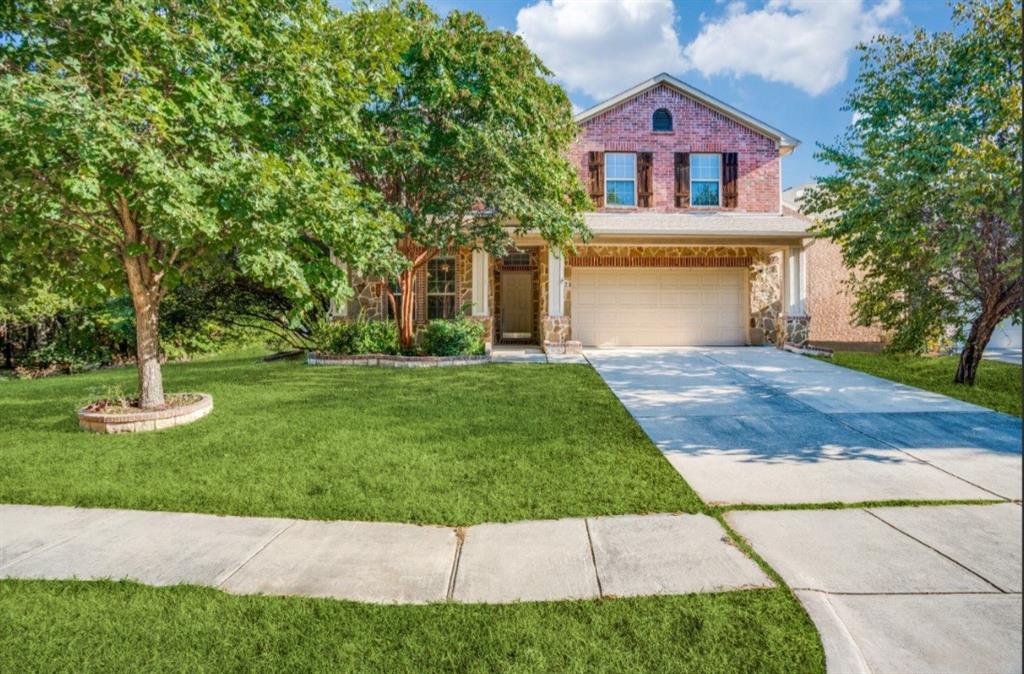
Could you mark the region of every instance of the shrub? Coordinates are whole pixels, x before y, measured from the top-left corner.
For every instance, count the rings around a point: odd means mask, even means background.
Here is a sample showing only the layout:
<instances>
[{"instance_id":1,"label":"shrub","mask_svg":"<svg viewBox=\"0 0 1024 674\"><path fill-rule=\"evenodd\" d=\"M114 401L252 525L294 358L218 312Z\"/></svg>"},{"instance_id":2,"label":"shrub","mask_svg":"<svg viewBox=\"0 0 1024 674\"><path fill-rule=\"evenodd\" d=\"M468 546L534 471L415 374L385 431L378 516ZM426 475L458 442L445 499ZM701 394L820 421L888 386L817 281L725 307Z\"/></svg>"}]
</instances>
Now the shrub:
<instances>
[{"instance_id":1,"label":"shrub","mask_svg":"<svg viewBox=\"0 0 1024 674\"><path fill-rule=\"evenodd\" d=\"M320 324L315 330L312 339L318 349L328 352L347 355L370 354L374 353L396 355L400 352L397 329L393 321L359 319L353 322L329 322Z\"/></svg>"},{"instance_id":2,"label":"shrub","mask_svg":"<svg viewBox=\"0 0 1024 674\"><path fill-rule=\"evenodd\" d=\"M451 320L438 319L430 321L421 332L421 348L425 354L435 356L479 355L484 353L484 327L482 323L463 317Z\"/></svg>"}]
</instances>

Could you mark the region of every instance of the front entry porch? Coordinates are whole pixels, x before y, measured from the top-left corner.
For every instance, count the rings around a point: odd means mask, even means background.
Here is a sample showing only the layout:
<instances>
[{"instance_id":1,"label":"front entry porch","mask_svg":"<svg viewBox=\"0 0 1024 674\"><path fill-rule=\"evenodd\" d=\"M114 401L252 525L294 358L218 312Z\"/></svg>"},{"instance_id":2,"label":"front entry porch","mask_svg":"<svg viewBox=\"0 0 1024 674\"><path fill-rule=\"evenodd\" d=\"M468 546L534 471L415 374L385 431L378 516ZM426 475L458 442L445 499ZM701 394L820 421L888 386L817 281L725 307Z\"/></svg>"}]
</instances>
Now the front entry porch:
<instances>
[{"instance_id":1,"label":"front entry porch","mask_svg":"<svg viewBox=\"0 0 1024 674\"><path fill-rule=\"evenodd\" d=\"M493 288L493 337L495 345L540 345L542 305L539 298L540 274L544 265L540 264L541 247L525 247L514 250L499 258L494 259L491 272Z\"/></svg>"},{"instance_id":2,"label":"front entry porch","mask_svg":"<svg viewBox=\"0 0 1024 674\"><path fill-rule=\"evenodd\" d=\"M473 316L489 322L492 345L538 345L550 352L563 353L581 346L691 346L805 343L809 319L805 314L805 276L803 247L788 241L752 241L749 245L705 243L603 243L579 245L564 254L529 240L502 257L492 257L481 251L472 252Z\"/></svg>"}]
</instances>

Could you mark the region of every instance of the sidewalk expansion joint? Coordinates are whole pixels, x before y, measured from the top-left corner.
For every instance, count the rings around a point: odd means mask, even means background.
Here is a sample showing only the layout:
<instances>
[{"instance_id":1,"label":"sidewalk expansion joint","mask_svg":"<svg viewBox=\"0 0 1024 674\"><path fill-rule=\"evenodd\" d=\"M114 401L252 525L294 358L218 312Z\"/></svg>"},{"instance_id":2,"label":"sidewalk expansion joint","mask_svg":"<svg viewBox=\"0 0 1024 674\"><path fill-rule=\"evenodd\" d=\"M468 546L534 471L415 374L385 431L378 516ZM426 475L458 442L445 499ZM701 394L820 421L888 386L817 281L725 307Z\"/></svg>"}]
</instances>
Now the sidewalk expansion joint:
<instances>
[{"instance_id":1,"label":"sidewalk expansion joint","mask_svg":"<svg viewBox=\"0 0 1024 674\"><path fill-rule=\"evenodd\" d=\"M598 589L598 595L603 598L605 596L601 580L596 561L596 554L594 550L592 538L589 526L589 518L584 518L584 523L588 541L588 545L593 566Z\"/></svg>"},{"instance_id":2,"label":"sidewalk expansion joint","mask_svg":"<svg viewBox=\"0 0 1024 674\"><path fill-rule=\"evenodd\" d=\"M228 581L279 537L298 522L300 520L290 520L281 528L270 536L249 555L234 567L215 580L215 587L222 588Z\"/></svg>"},{"instance_id":3,"label":"sidewalk expansion joint","mask_svg":"<svg viewBox=\"0 0 1024 674\"><path fill-rule=\"evenodd\" d=\"M952 562L975 576L1002 593L1007 593L1006 591L976 571L940 550L894 525L884 519L880 516L868 509L864 509L865 512L896 531L904 535L929 549Z\"/></svg>"},{"instance_id":4,"label":"sidewalk expansion joint","mask_svg":"<svg viewBox=\"0 0 1024 674\"><path fill-rule=\"evenodd\" d=\"M454 531L456 536L456 545L446 593L446 600L451 601L453 600L458 570L461 559L461 554L467 532L467 527L456 527Z\"/></svg>"}]
</instances>

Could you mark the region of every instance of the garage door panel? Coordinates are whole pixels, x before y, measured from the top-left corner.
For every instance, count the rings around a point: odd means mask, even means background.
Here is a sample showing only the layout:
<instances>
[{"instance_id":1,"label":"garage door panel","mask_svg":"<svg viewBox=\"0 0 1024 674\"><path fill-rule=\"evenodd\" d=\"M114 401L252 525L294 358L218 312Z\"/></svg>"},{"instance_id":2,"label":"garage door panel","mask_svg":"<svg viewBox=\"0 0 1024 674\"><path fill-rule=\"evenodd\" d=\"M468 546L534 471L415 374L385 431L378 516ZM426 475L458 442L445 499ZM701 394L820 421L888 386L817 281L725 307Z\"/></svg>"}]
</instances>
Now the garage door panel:
<instances>
[{"instance_id":1,"label":"garage door panel","mask_svg":"<svg viewBox=\"0 0 1024 674\"><path fill-rule=\"evenodd\" d=\"M589 346L733 345L746 343L746 272L742 269L582 269L573 269L572 326L574 337Z\"/></svg>"}]
</instances>

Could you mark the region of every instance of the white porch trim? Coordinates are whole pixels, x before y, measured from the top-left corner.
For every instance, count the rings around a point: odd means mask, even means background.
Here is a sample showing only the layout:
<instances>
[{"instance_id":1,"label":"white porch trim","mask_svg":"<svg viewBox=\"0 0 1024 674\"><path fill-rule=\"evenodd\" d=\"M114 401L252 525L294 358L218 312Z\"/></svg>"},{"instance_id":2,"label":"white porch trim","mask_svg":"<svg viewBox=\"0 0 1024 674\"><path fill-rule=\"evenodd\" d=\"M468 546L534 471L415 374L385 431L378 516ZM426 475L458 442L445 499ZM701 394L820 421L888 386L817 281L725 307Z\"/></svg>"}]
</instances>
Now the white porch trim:
<instances>
[{"instance_id":1,"label":"white porch trim","mask_svg":"<svg viewBox=\"0 0 1024 674\"><path fill-rule=\"evenodd\" d=\"M487 317L489 313L489 256L486 251L474 249L472 253L472 312L474 317Z\"/></svg>"},{"instance_id":2,"label":"white porch trim","mask_svg":"<svg viewBox=\"0 0 1024 674\"><path fill-rule=\"evenodd\" d=\"M784 262L783 297L783 304L787 316L804 316L806 311L806 254L802 247L792 246L783 251Z\"/></svg>"},{"instance_id":3,"label":"white porch trim","mask_svg":"<svg viewBox=\"0 0 1024 674\"><path fill-rule=\"evenodd\" d=\"M564 272L564 259L556 249L549 247L548 252L548 315L554 317L562 317L564 312L564 287L565 283Z\"/></svg>"}]
</instances>

